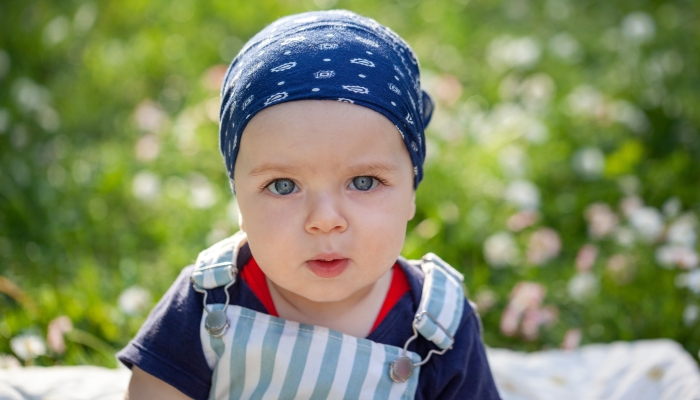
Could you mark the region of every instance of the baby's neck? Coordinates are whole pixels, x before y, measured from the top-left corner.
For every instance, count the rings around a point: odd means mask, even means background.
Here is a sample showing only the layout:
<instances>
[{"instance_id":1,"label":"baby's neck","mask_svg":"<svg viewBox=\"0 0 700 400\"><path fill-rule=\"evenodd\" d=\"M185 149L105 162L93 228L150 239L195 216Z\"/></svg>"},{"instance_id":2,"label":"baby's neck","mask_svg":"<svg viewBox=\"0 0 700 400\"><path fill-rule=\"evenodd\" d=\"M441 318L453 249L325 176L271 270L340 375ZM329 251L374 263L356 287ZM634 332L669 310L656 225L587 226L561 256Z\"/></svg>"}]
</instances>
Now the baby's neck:
<instances>
[{"instance_id":1,"label":"baby's neck","mask_svg":"<svg viewBox=\"0 0 700 400\"><path fill-rule=\"evenodd\" d=\"M372 284L358 291L348 298L338 302L315 302L297 295L278 286L268 279L267 280L271 296L278 314L282 318L308 324L326 327L352 336L364 338L368 336L386 297L392 278L393 269L389 269L381 278Z\"/></svg>"}]
</instances>

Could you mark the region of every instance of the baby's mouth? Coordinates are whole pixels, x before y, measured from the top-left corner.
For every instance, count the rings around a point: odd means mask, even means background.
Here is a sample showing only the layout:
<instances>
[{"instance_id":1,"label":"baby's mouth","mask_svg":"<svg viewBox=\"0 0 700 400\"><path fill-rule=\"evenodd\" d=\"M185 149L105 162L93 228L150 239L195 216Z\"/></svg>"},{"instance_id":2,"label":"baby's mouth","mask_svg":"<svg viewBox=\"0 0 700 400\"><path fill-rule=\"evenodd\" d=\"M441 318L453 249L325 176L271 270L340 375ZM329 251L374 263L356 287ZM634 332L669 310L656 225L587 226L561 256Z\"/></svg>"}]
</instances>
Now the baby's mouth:
<instances>
[{"instance_id":1,"label":"baby's mouth","mask_svg":"<svg viewBox=\"0 0 700 400\"><path fill-rule=\"evenodd\" d=\"M349 265L349 258L335 258L323 257L321 258L307 261L306 264L310 271L321 278L333 278L342 274Z\"/></svg>"}]
</instances>

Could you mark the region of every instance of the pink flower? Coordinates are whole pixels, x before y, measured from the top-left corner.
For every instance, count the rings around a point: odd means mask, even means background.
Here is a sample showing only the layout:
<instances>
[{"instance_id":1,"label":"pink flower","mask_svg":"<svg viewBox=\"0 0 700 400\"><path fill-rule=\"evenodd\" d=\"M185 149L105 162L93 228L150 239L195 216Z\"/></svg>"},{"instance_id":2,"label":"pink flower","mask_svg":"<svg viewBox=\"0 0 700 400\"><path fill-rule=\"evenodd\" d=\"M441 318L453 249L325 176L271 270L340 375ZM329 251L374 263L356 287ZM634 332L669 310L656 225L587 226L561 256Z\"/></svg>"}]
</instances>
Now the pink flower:
<instances>
[{"instance_id":1,"label":"pink flower","mask_svg":"<svg viewBox=\"0 0 700 400\"><path fill-rule=\"evenodd\" d=\"M507 226L509 230L513 232L517 232L522 230L536 223L539 219L539 214L537 211L529 210L524 210L526 211L521 211L511 216L507 221Z\"/></svg>"},{"instance_id":2,"label":"pink flower","mask_svg":"<svg viewBox=\"0 0 700 400\"><path fill-rule=\"evenodd\" d=\"M61 354L65 352L64 334L70 332L73 328L73 324L69 317L65 316L59 316L51 321L48 326L47 341L49 346L55 353Z\"/></svg>"},{"instance_id":3,"label":"pink flower","mask_svg":"<svg viewBox=\"0 0 700 400\"><path fill-rule=\"evenodd\" d=\"M578 348L581 340L582 334L580 329L576 328L572 329L569 329L565 334L561 347L566 350L572 350Z\"/></svg>"},{"instance_id":4,"label":"pink flower","mask_svg":"<svg viewBox=\"0 0 700 400\"><path fill-rule=\"evenodd\" d=\"M524 340L533 340L537 338L540 326L553 323L556 319L558 312L556 308L548 306L542 307L542 303L545 293L545 289L543 285L532 282L519 282L513 289L510 296L510 301L503 313L500 324L500 329L503 334L507 336L515 336L518 332L519 326Z\"/></svg>"},{"instance_id":5,"label":"pink flower","mask_svg":"<svg viewBox=\"0 0 700 400\"><path fill-rule=\"evenodd\" d=\"M495 292L489 289L484 289L478 291L475 297L475 302L477 306L479 313L485 313L495 305L497 301L497 296Z\"/></svg>"},{"instance_id":6,"label":"pink flower","mask_svg":"<svg viewBox=\"0 0 700 400\"><path fill-rule=\"evenodd\" d=\"M630 257L620 254L615 254L607 260L606 268L614 280L619 284L625 284L630 282L634 277L635 268Z\"/></svg>"},{"instance_id":7,"label":"pink flower","mask_svg":"<svg viewBox=\"0 0 700 400\"><path fill-rule=\"evenodd\" d=\"M638 196L634 195L632 196L628 196L621 200L620 204L620 208L622 212L625 216L629 218L634 212L644 206L643 200Z\"/></svg>"},{"instance_id":8,"label":"pink flower","mask_svg":"<svg viewBox=\"0 0 700 400\"><path fill-rule=\"evenodd\" d=\"M590 271L594 263L597 256L598 251L597 247L591 244L586 244L581 248L577 254L575 263L577 271L581 272L585 272Z\"/></svg>"},{"instance_id":9,"label":"pink flower","mask_svg":"<svg viewBox=\"0 0 700 400\"><path fill-rule=\"evenodd\" d=\"M585 217L589 224L588 229L589 236L594 239L599 239L603 238L612 232L614 228L618 225L619 221L617 216L607 204L603 203L594 203L587 207L585 211Z\"/></svg>"},{"instance_id":10,"label":"pink flower","mask_svg":"<svg viewBox=\"0 0 700 400\"><path fill-rule=\"evenodd\" d=\"M522 324L521 330L524 339L531 341L537 339L539 332L539 327L543 325L550 325L555 321L558 314L558 310L551 306L545 306L547 307L532 309L528 309L525 313Z\"/></svg>"},{"instance_id":11,"label":"pink flower","mask_svg":"<svg viewBox=\"0 0 700 400\"><path fill-rule=\"evenodd\" d=\"M530 238L527 253L527 258L529 262L535 265L542 265L556 257L559 253L561 249L561 240L557 232L550 228L542 228L533 233Z\"/></svg>"}]
</instances>

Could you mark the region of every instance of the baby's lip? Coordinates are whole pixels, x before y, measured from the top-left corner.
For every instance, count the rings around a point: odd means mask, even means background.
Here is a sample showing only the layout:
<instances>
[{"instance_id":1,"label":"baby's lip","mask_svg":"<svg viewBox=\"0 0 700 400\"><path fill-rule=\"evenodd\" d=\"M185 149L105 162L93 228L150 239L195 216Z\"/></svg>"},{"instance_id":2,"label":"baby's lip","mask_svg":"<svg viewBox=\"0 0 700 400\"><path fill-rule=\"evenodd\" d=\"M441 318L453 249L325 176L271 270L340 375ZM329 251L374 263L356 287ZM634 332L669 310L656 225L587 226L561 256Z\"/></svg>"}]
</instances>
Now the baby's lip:
<instances>
[{"instance_id":1,"label":"baby's lip","mask_svg":"<svg viewBox=\"0 0 700 400\"><path fill-rule=\"evenodd\" d=\"M332 252L330 253L322 253L315 255L312 259L311 257L310 261L330 261L342 259L348 258L347 257L340 253L336 252Z\"/></svg>"},{"instance_id":2,"label":"baby's lip","mask_svg":"<svg viewBox=\"0 0 700 400\"><path fill-rule=\"evenodd\" d=\"M334 278L340 276L349 266L349 259L337 253L325 253L316 256L312 259L308 260L305 264L312 273L321 278Z\"/></svg>"}]
</instances>

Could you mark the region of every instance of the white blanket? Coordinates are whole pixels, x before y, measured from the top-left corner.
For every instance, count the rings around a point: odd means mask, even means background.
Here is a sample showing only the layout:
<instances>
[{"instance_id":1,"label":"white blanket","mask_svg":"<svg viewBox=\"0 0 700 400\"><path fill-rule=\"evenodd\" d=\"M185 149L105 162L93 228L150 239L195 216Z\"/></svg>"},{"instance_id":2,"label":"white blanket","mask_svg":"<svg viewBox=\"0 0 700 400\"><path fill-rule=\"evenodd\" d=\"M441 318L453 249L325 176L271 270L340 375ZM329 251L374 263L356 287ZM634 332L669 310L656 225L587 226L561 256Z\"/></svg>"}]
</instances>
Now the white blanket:
<instances>
[{"instance_id":1,"label":"white blanket","mask_svg":"<svg viewBox=\"0 0 700 400\"><path fill-rule=\"evenodd\" d=\"M694 359L675 341L661 339L644 341L589 345L574 351L552 350L530 353L523 353L502 349L487 349L492 371L503 400L560 400L564 399L599 400L644 400L649 399L700 400L700 371ZM0 400L42 399L59 400L99 399L103 400L122 399L130 377L130 371L124 368L113 370L99 367L80 366L76 367L32 367L0 370Z\"/></svg>"}]
</instances>

